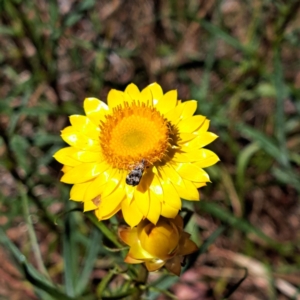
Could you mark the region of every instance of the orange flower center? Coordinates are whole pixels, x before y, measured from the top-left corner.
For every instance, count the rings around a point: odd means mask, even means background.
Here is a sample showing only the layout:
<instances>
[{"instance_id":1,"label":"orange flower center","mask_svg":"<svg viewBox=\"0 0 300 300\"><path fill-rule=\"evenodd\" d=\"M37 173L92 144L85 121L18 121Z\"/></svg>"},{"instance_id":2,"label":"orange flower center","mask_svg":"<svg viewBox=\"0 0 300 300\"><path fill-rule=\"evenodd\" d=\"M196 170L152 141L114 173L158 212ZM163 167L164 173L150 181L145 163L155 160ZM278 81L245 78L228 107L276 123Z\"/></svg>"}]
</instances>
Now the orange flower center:
<instances>
[{"instance_id":1,"label":"orange flower center","mask_svg":"<svg viewBox=\"0 0 300 300\"><path fill-rule=\"evenodd\" d=\"M114 108L112 114L106 116L106 120L100 124L101 133L100 136L100 142L104 156L107 162L116 168L129 170L143 160L149 165L161 160L166 153L169 145L169 127L167 122L156 109L143 103L135 102L131 104L125 102L124 105Z\"/></svg>"}]
</instances>

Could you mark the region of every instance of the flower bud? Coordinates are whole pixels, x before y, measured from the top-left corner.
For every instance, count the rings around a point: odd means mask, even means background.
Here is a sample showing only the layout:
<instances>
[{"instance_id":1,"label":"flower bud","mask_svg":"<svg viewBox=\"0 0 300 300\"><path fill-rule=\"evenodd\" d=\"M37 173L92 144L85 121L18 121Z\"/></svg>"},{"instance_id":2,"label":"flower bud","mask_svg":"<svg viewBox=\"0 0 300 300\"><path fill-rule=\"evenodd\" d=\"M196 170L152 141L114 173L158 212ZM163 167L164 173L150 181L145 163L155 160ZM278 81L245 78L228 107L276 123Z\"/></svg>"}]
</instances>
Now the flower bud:
<instances>
[{"instance_id":1,"label":"flower bud","mask_svg":"<svg viewBox=\"0 0 300 300\"><path fill-rule=\"evenodd\" d=\"M140 222L138 226L133 228L125 227L119 227L119 235L123 242L130 246L130 249L124 261L128 263L144 263L149 271L155 271L164 266L171 272L177 275L180 275L182 257L191 253L197 250L196 244L189 239L190 235L183 231L183 221L181 216L177 215L174 219L170 219L163 217L160 218L156 225L153 224L147 220Z\"/></svg>"}]
</instances>

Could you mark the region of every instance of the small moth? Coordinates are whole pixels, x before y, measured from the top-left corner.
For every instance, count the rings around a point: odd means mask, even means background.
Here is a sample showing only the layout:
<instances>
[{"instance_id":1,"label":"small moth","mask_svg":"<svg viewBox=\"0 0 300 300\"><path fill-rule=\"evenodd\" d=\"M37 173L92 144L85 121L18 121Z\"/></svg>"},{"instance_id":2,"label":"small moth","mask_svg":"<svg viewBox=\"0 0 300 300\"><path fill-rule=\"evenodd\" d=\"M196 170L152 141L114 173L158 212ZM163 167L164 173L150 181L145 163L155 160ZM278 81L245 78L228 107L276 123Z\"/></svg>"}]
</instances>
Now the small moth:
<instances>
[{"instance_id":1,"label":"small moth","mask_svg":"<svg viewBox=\"0 0 300 300\"><path fill-rule=\"evenodd\" d=\"M139 183L141 179L147 163L145 159L142 159L139 163L135 165L133 169L130 171L126 177L126 184L134 186L137 186Z\"/></svg>"}]
</instances>

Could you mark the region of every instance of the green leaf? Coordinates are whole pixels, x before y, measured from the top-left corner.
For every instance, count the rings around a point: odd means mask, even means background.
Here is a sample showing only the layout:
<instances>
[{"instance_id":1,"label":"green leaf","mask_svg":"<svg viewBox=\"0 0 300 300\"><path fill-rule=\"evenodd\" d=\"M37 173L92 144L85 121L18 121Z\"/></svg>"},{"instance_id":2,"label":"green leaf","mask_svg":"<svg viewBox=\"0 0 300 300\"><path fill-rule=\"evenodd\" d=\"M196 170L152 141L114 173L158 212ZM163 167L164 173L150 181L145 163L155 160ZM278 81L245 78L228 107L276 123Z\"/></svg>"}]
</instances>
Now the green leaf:
<instances>
[{"instance_id":1,"label":"green leaf","mask_svg":"<svg viewBox=\"0 0 300 300\"><path fill-rule=\"evenodd\" d=\"M30 162L28 159L28 152L30 145L28 141L23 137L19 135L14 135L11 140L10 143L10 148L13 153L18 164L27 174L30 172L31 166Z\"/></svg>"},{"instance_id":2,"label":"green leaf","mask_svg":"<svg viewBox=\"0 0 300 300\"><path fill-rule=\"evenodd\" d=\"M70 27L74 25L80 20L82 19L82 14L80 13L73 13L73 14L68 16L65 21L65 25L66 27Z\"/></svg>"},{"instance_id":3,"label":"green leaf","mask_svg":"<svg viewBox=\"0 0 300 300\"><path fill-rule=\"evenodd\" d=\"M271 156L282 165L286 165L286 154L282 153L279 147L273 138L267 137L264 133L244 124L238 124L238 129L241 133L241 134L246 136L252 140L258 143L259 146L267 153Z\"/></svg>"},{"instance_id":4,"label":"green leaf","mask_svg":"<svg viewBox=\"0 0 300 300\"><path fill-rule=\"evenodd\" d=\"M81 11L85 11L90 9L94 7L96 2L95 0L87 0L80 2L80 3L78 7L78 10Z\"/></svg>"}]
</instances>

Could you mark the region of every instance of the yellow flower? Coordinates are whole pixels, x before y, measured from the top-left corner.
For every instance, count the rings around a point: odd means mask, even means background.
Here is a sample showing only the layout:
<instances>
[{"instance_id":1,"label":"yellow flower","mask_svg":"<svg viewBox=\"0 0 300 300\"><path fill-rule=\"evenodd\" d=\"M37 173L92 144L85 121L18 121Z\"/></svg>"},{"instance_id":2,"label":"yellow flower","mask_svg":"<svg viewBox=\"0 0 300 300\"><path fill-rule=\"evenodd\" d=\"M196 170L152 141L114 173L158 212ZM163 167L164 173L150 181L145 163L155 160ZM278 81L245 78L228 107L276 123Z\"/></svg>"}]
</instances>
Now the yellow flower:
<instances>
[{"instance_id":1,"label":"yellow flower","mask_svg":"<svg viewBox=\"0 0 300 300\"><path fill-rule=\"evenodd\" d=\"M99 220L108 219L121 209L126 222L132 227L136 226L141 220L147 218L155 225L161 215L168 218L175 218L181 208L181 198L188 200L199 200L199 193L197 188L204 186L209 180L209 175L202 169L214 164L219 160L216 154L209 150L202 148L216 139L216 135L208 131L209 121L202 115L193 116L198 104L195 100L183 102L177 99L177 91L173 90L164 94L160 86L155 83L148 86L140 92L138 88L133 84L128 85L124 92L113 90L109 92L107 101L108 105L95 98L85 98L84 103L85 115L73 115L69 117L71 125L62 130L61 135L64 141L71 146L58 151L54 156L58 161L64 165L61 181L73 185L70 194L70 200L84 202L84 211L94 210Z\"/></svg>"},{"instance_id":2,"label":"yellow flower","mask_svg":"<svg viewBox=\"0 0 300 300\"><path fill-rule=\"evenodd\" d=\"M130 246L130 249L124 261L131 264L145 263L148 271L155 271L164 266L171 272L179 276L181 269L181 263L183 256L190 254L196 251L197 247L195 243L189 239L190 235L186 232L183 231L183 220L178 214L174 219L160 218L156 225L153 224L147 220L142 221L138 226L133 228L123 227L119 227L119 236L126 244Z\"/></svg>"}]
</instances>

